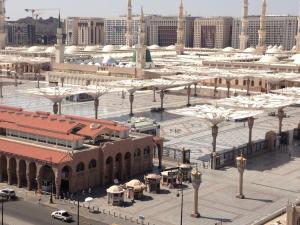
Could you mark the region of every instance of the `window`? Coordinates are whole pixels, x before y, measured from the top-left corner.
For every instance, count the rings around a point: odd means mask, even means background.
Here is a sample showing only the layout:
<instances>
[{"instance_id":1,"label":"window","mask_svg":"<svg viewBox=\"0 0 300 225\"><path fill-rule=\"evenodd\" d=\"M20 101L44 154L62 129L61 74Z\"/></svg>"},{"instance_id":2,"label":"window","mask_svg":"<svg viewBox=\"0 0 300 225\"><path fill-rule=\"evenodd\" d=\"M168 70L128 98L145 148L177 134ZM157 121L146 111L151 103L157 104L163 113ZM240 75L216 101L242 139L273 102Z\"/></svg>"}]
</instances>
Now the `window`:
<instances>
[{"instance_id":1,"label":"window","mask_svg":"<svg viewBox=\"0 0 300 225\"><path fill-rule=\"evenodd\" d=\"M83 162L80 162L77 166L76 168L76 172L79 172L84 171L85 167Z\"/></svg>"},{"instance_id":2,"label":"window","mask_svg":"<svg viewBox=\"0 0 300 225\"><path fill-rule=\"evenodd\" d=\"M235 81L235 85L239 85L239 80L237 78Z\"/></svg>"},{"instance_id":3,"label":"window","mask_svg":"<svg viewBox=\"0 0 300 225\"><path fill-rule=\"evenodd\" d=\"M97 164L95 159L92 159L89 163L89 169L91 169L96 168Z\"/></svg>"},{"instance_id":4,"label":"window","mask_svg":"<svg viewBox=\"0 0 300 225\"><path fill-rule=\"evenodd\" d=\"M219 78L219 84L222 84L222 80L223 79Z\"/></svg>"},{"instance_id":5,"label":"window","mask_svg":"<svg viewBox=\"0 0 300 225\"><path fill-rule=\"evenodd\" d=\"M254 80L251 81L251 86L254 86Z\"/></svg>"}]
</instances>

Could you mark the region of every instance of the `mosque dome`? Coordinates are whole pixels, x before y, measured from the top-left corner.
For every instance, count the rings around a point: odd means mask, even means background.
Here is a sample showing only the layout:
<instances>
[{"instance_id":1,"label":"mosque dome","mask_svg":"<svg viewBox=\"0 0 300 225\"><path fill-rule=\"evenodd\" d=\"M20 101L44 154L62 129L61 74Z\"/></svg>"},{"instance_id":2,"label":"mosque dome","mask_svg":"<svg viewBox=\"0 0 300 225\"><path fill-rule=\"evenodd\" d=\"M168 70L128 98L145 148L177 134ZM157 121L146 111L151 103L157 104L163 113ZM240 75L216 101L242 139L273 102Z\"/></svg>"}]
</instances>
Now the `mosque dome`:
<instances>
[{"instance_id":1,"label":"mosque dome","mask_svg":"<svg viewBox=\"0 0 300 225\"><path fill-rule=\"evenodd\" d=\"M283 51L284 49L284 48L281 44L278 48L278 50Z\"/></svg>"},{"instance_id":2,"label":"mosque dome","mask_svg":"<svg viewBox=\"0 0 300 225\"><path fill-rule=\"evenodd\" d=\"M76 46L70 46L66 48L65 53L66 54L73 54L78 51L79 51L79 48Z\"/></svg>"},{"instance_id":3,"label":"mosque dome","mask_svg":"<svg viewBox=\"0 0 300 225\"><path fill-rule=\"evenodd\" d=\"M128 51L133 49L129 46L125 45L123 46L121 46L119 50L124 51Z\"/></svg>"},{"instance_id":4,"label":"mosque dome","mask_svg":"<svg viewBox=\"0 0 300 225\"><path fill-rule=\"evenodd\" d=\"M171 45L167 47L166 46L166 50L175 50L176 49L175 45Z\"/></svg>"},{"instance_id":5,"label":"mosque dome","mask_svg":"<svg viewBox=\"0 0 300 225\"><path fill-rule=\"evenodd\" d=\"M99 46L93 45L95 46L86 46L84 49L84 51L90 52L94 52L99 50Z\"/></svg>"},{"instance_id":6,"label":"mosque dome","mask_svg":"<svg viewBox=\"0 0 300 225\"><path fill-rule=\"evenodd\" d=\"M247 53L255 53L256 51L257 50L253 47L250 47L246 49L242 52Z\"/></svg>"},{"instance_id":7,"label":"mosque dome","mask_svg":"<svg viewBox=\"0 0 300 225\"><path fill-rule=\"evenodd\" d=\"M296 51L296 46L292 46L294 47L290 50L292 51Z\"/></svg>"},{"instance_id":8,"label":"mosque dome","mask_svg":"<svg viewBox=\"0 0 300 225\"><path fill-rule=\"evenodd\" d=\"M300 54L296 54L292 56L291 59L293 60L300 59Z\"/></svg>"},{"instance_id":9,"label":"mosque dome","mask_svg":"<svg viewBox=\"0 0 300 225\"><path fill-rule=\"evenodd\" d=\"M44 48L42 47L37 46L33 46L29 48L28 49L27 51L32 53L44 51Z\"/></svg>"},{"instance_id":10,"label":"mosque dome","mask_svg":"<svg viewBox=\"0 0 300 225\"><path fill-rule=\"evenodd\" d=\"M257 62L261 63L270 64L279 62L279 59L276 57L272 55L265 55Z\"/></svg>"},{"instance_id":11,"label":"mosque dome","mask_svg":"<svg viewBox=\"0 0 300 225\"><path fill-rule=\"evenodd\" d=\"M116 64L116 61L113 57L109 56L105 56L103 60L102 59L102 64L112 65Z\"/></svg>"},{"instance_id":12,"label":"mosque dome","mask_svg":"<svg viewBox=\"0 0 300 225\"><path fill-rule=\"evenodd\" d=\"M161 48L159 46L154 44L154 45L149 46L148 49L153 50L157 50Z\"/></svg>"},{"instance_id":13,"label":"mosque dome","mask_svg":"<svg viewBox=\"0 0 300 225\"><path fill-rule=\"evenodd\" d=\"M114 51L114 46L112 45L105 45L102 50L104 52L110 52Z\"/></svg>"},{"instance_id":14,"label":"mosque dome","mask_svg":"<svg viewBox=\"0 0 300 225\"><path fill-rule=\"evenodd\" d=\"M89 63L88 61L88 65L94 65L94 63L90 61Z\"/></svg>"},{"instance_id":15,"label":"mosque dome","mask_svg":"<svg viewBox=\"0 0 300 225\"><path fill-rule=\"evenodd\" d=\"M46 53L54 54L55 52L55 47L49 47L45 50L45 54Z\"/></svg>"},{"instance_id":16,"label":"mosque dome","mask_svg":"<svg viewBox=\"0 0 300 225\"><path fill-rule=\"evenodd\" d=\"M224 52L233 52L236 50L232 47L227 47L222 50Z\"/></svg>"},{"instance_id":17,"label":"mosque dome","mask_svg":"<svg viewBox=\"0 0 300 225\"><path fill-rule=\"evenodd\" d=\"M268 49L272 49L273 47L274 46L270 45L266 48Z\"/></svg>"},{"instance_id":18,"label":"mosque dome","mask_svg":"<svg viewBox=\"0 0 300 225\"><path fill-rule=\"evenodd\" d=\"M108 193L118 194L119 193L123 193L124 191L124 189L120 186L114 185L112 186L108 189L107 190Z\"/></svg>"}]
</instances>

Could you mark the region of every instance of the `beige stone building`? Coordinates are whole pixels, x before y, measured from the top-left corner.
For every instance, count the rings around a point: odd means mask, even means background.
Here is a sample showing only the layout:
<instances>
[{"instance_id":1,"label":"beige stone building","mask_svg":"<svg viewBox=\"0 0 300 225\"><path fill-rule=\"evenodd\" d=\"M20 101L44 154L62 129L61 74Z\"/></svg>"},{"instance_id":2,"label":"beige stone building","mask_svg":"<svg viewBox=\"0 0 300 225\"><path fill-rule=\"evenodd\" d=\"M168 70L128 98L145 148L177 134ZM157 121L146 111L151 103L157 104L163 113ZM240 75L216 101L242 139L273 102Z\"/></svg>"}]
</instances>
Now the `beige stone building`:
<instances>
[{"instance_id":1,"label":"beige stone building","mask_svg":"<svg viewBox=\"0 0 300 225\"><path fill-rule=\"evenodd\" d=\"M223 48L227 47L231 45L231 36L232 18L230 17L213 17L209 18L199 18L195 20L194 25L194 47L199 48Z\"/></svg>"},{"instance_id":2,"label":"beige stone building","mask_svg":"<svg viewBox=\"0 0 300 225\"><path fill-rule=\"evenodd\" d=\"M84 45L82 46L91 45L104 45L105 41L104 21L105 20L101 18L87 17L69 17L65 19L66 44L69 45Z\"/></svg>"}]
</instances>

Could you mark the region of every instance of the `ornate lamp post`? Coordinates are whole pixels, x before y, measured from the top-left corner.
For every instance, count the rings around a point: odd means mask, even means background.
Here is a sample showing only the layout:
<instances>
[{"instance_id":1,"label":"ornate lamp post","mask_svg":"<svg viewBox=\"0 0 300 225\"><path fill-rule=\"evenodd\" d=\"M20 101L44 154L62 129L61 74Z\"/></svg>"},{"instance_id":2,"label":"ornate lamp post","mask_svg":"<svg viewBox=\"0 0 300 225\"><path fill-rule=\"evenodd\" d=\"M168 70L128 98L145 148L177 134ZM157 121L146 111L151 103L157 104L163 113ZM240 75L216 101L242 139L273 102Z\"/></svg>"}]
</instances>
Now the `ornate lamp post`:
<instances>
[{"instance_id":1,"label":"ornate lamp post","mask_svg":"<svg viewBox=\"0 0 300 225\"><path fill-rule=\"evenodd\" d=\"M197 169L193 171L192 170L191 177L192 183L194 191L194 210L191 216L195 218L199 218L200 216L200 214L198 210L198 192L200 185L202 181L202 173Z\"/></svg>"},{"instance_id":2,"label":"ornate lamp post","mask_svg":"<svg viewBox=\"0 0 300 225\"><path fill-rule=\"evenodd\" d=\"M242 199L246 198L245 197L243 193L243 176L245 168L247 163L247 159L245 158L242 155L238 157L236 159L237 168L239 173L239 192L236 197Z\"/></svg>"}]
</instances>

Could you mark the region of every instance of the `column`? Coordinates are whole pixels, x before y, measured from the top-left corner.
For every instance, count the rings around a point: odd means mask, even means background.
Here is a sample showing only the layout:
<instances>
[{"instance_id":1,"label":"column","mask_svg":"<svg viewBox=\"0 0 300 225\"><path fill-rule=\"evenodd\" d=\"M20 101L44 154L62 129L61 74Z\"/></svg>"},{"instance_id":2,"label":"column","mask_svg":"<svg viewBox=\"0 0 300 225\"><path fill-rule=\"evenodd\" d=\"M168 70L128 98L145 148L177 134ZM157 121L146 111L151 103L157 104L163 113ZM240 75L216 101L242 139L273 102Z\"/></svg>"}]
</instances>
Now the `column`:
<instances>
[{"instance_id":1,"label":"column","mask_svg":"<svg viewBox=\"0 0 300 225\"><path fill-rule=\"evenodd\" d=\"M190 85L187 87L187 91L188 101L186 106L189 107L191 106L190 101L191 90L191 86Z\"/></svg>"},{"instance_id":2,"label":"column","mask_svg":"<svg viewBox=\"0 0 300 225\"><path fill-rule=\"evenodd\" d=\"M62 101L61 99L58 103L58 112L60 116L62 113L61 109L62 107Z\"/></svg>"},{"instance_id":3,"label":"column","mask_svg":"<svg viewBox=\"0 0 300 225\"><path fill-rule=\"evenodd\" d=\"M28 166L29 168L29 163L26 163L26 175L27 185L27 189L29 192L32 188L32 185L30 184L32 184L29 170Z\"/></svg>"},{"instance_id":4,"label":"column","mask_svg":"<svg viewBox=\"0 0 300 225\"><path fill-rule=\"evenodd\" d=\"M0 165L0 182L3 182L3 165ZM3 155L0 155L0 159L1 161L1 156Z\"/></svg>"},{"instance_id":5,"label":"column","mask_svg":"<svg viewBox=\"0 0 300 225\"><path fill-rule=\"evenodd\" d=\"M212 128L212 134L213 140L212 144L213 146L212 159L211 168L215 170L216 168L216 159L217 155L216 150L216 140L218 133L218 127L217 125L213 125Z\"/></svg>"},{"instance_id":6,"label":"column","mask_svg":"<svg viewBox=\"0 0 300 225\"><path fill-rule=\"evenodd\" d=\"M250 151L252 152L252 132L254 123L254 119L253 117L249 117L248 120L249 134L249 139L248 143Z\"/></svg>"},{"instance_id":7,"label":"column","mask_svg":"<svg viewBox=\"0 0 300 225\"><path fill-rule=\"evenodd\" d=\"M21 186L21 177L19 164L20 162L19 161L21 160L16 159L16 169L17 183L17 187L20 188L21 188L22 184Z\"/></svg>"},{"instance_id":8,"label":"column","mask_svg":"<svg viewBox=\"0 0 300 225\"><path fill-rule=\"evenodd\" d=\"M64 87L64 84L65 78L63 77L60 78L61 83L61 87Z\"/></svg>"},{"instance_id":9,"label":"column","mask_svg":"<svg viewBox=\"0 0 300 225\"><path fill-rule=\"evenodd\" d=\"M37 190L40 194L42 191L42 179L40 175L38 173L40 172L37 171L37 177L36 175L37 183Z\"/></svg>"},{"instance_id":10,"label":"column","mask_svg":"<svg viewBox=\"0 0 300 225\"><path fill-rule=\"evenodd\" d=\"M95 97L94 102L95 117L95 119L98 119L98 114L99 102L99 98L97 97Z\"/></svg>"},{"instance_id":11,"label":"column","mask_svg":"<svg viewBox=\"0 0 300 225\"><path fill-rule=\"evenodd\" d=\"M161 90L160 92L161 106L161 111L164 111L164 106L163 108L164 101L163 103L165 92L164 94L164 90Z\"/></svg>"},{"instance_id":12,"label":"column","mask_svg":"<svg viewBox=\"0 0 300 225\"><path fill-rule=\"evenodd\" d=\"M58 114L59 109L58 111L58 109L59 107L57 102L56 101L53 105L53 112L54 114Z\"/></svg>"},{"instance_id":13,"label":"column","mask_svg":"<svg viewBox=\"0 0 300 225\"><path fill-rule=\"evenodd\" d=\"M155 87L153 90L153 102L156 102L156 96Z\"/></svg>"},{"instance_id":14,"label":"column","mask_svg":"<svg viewBox=\"0 0 300 225\"><path fill-rule=\"evenodd\" d=\"M227 93L227 98L230 98L230 90L231 84L231 80L226 79Z\"/></svg>"},{"instance_id":15,"label":"column","mask_svg":"<svg viewBox=\"0 0 300 225\"><path fill-rule=\"evenodd\" d=\"M60 172L56 172L55 175L55 186L56 194L56 198L59 198L61 193L60 194L61 186L61 174Z\"/></svg>"},{"instance_id":16,"label":"column","mask_svg":"<svg viewBox=\"0 0 300 225\"><path fill-rule=\"evenodd\" d=\"M194 83L194 97L198 96L197 95L197 83Z\"/></svg>"},{"instance_id":17,"label":"column","mask_svg":"<svg viewBox=\"0 0 300 225\"><path fill-rule=\"evenodd\" d=\"M278 111L279 125L279 135L283 134L282 133L282 124L284 116L284 112L283 108L279 108Z\"/></svg>"},{"instance_id":18,"label":"column","mask_svg":"<svg viewBox=\"0 0 300 225\"><path fill-rule=\"evenodd\" d=\"M130 112L129 116L131 116L132 118L133 114L133 106L134 96L134 92L130 92L129 96L130 108Z\"/></svg>"},{"instance_id":19,"label":"column","mask_svg":"<svg viewBox=\"0 0 300 225\"><path fill-rule=\"evenodd\" d=\"M11 158L7 157L7 169L8 181L8 185L11 185L12 183L12 179L10 165L10 159Z\"/></svg>"},{"instance_id":20,"label":"column","mask_svg":"<svg viewBox=\"0 0 300 225\"><path fill-rule=\"evenodd\" d=\"M214 97L216 97L217 93L217 86L218 78L215 78L214 81Z\"/></svg>"},{"instance_id":21,"label":"column","mask_svg":"<svg viewBox=\"0 0 300 225\"><path fill-rule=\"evenodd\" d=\"M247 82L247 91L246 95L249 96L250 96L250 80L248 77Z\"/></svg>"}]
</instances>

